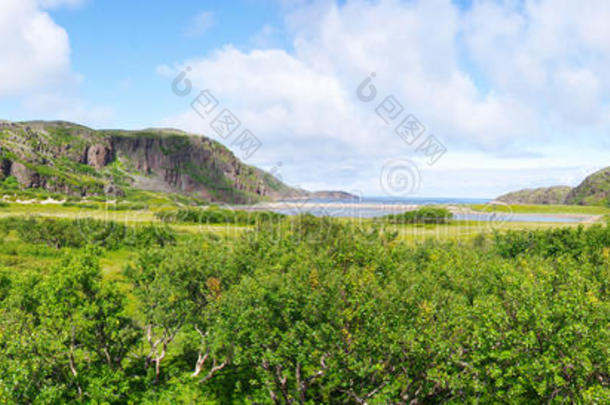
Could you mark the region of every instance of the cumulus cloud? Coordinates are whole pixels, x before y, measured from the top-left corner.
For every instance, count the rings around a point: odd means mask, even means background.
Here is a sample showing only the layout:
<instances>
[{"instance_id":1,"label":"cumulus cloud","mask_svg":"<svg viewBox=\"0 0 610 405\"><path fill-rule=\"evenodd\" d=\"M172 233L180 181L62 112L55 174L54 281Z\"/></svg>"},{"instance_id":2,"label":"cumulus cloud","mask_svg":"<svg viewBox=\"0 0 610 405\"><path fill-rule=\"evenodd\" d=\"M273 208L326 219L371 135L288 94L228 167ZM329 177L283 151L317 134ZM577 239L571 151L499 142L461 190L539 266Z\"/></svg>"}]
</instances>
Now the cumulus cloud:
<instances>
[{"instance_id":1,"label":"cumulus cloud","mask_svg":"<svg viewBox=\"0 0 610 405\"><path fill-rule=\"evenodd\" d=\"M20 106L21 113L34 119L60 119L78 122L90 125L101 125L109 123L114 115L114 111L108 107L86 102L79 95L79 86L84 79L81 75L73 71L71 64L71 51L68 33L61 26L57 25L45 10L62 6L79 6L85 2L81 0L3 0L0 4L0 53L5 61L0 66L0 98L11 101Z\"/></svg>"},{"instance_id":2,"label":"cumulus cloud","mask_svg":"<svg viewBox=\"0 0 610 405\"><path fill-rule=\"evenodd\" d=\"M555 118L559 125L569 125L594 127L601 123L607 124L608 100L603 97L610 88L610 81L606 73L610 63L610 28L606 22L610 15L610 3L603 0L594 0L580 3L567 0L548 0L534 1L528 0L520 4L516 2L477 2L464 18L464 38L470 56L496 89L517 98L525 105L535 110L541 118Z\"/></svg>"},{"instance_id":3,"label":"cumulus cloud","mask_svg":"<svg viewBox=\"0 0 610 405\"><path fill-rule=\"evenodd\" d=\"M70 47L67 32L55 23L46 12L40 10L35 0L6 0L0 3L0 49L4 62L0 66L0 97L10 95L21 95L28 92L36 91L51 84L63 81L76 79L70 68Z\"/></svg>"},{"instance_id":4,"label":"cumulus cloud","mask_svg":"<svg viewBox=\"0 0 610 405\"><path fill-rule=\"evenodd\" d=\"M286 11L284 31L293 39L290 48L240 50L228 45L205 57L180 62L171 70L173 75L189 66L189 77L195 88L211 90L228 106L269 146L257 159L312 162L319 158L339 170L338 162L349 158L361 162L351 166L352 172L372 178L385 159L397 155L415 155L374 113L375 105L387 95L393 95L409 113L415 114L425 126L448 146L451 153L476 150L506 156L524 149L524 158L540 155L531 151L533 145L542 145L563 137L554 128L567 128L565 136L581 133L590 135L609 130L610 118L607 97L610 81L604 73L610 66L610 30L605 22L610 18L610 4L602 0L582 4L566 0L476 1L463 11L449 0L379 1L349 0L341 3L322 1L282 1ZM209 130L196 114L187 112L167 119L163 123L209 134ZM355 95L356 86L371 72L376 72L374 83L380 94L372 104L361 103ZM305 179L304 164L294 170L295 179ZM319 178L329 170L308 171ZM453 164L468 165L467 160L453 159Z\"/></svg>"}]
</instances>

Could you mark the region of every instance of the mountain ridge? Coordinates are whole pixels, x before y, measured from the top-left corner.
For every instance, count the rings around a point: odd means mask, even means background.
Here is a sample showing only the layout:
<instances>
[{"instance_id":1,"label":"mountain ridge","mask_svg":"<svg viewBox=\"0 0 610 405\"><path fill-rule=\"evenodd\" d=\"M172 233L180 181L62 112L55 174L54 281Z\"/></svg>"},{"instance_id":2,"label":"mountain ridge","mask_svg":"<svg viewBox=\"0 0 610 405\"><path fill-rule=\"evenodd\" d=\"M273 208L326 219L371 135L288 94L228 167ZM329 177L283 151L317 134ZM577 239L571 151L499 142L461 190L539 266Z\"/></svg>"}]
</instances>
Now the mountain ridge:
<instances>
[{"instance_id":1,"label":"mountain ridge","mask_svg":"<svg viewBox=\"0 0 610 405\"><path fill-rule=\"evenodd\" d=\"M610 206L610 167L606 167L588 176L576 187L562 186L543 187L532 189L524 189L511 192L502 195L496 198L496 201L512 204L555 204L578 205L605 205Z\"/></svg>"},{"instance_id":2,"label":"mountain ridge","mask_svg":"<svg viewBox=\"0 0 610 405\"><path fill-rule=\"evenodd\" d=\"M11 178L22 188L44 190L48 192L80 196L124 196L126 192L132 189L189 195L208 202L252 203L267 199L273 199L293 193L293 189L263 170L243 163L225 146L207 137L167 128L130 131L113 129L97 130L78 124L62 121L26 121L22 122L0 121L0 181Z\"/></svg>"}]
</instances>

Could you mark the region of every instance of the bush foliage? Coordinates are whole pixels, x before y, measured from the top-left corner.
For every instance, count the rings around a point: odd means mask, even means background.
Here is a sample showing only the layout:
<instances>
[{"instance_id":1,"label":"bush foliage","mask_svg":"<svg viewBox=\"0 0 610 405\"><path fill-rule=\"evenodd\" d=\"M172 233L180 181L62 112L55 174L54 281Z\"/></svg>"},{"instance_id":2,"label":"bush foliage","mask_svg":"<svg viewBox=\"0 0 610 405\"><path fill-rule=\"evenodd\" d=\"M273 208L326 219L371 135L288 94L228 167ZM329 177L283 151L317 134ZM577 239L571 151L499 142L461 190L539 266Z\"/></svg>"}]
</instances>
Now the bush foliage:
<instances>
[{"instance_id":1,"label":"bush foliage","mask_svg":"<svg viewBox=\"0 0 610 405\"><path fill-rule=\"evenodd\" d=\"M146 249L124 270L122 282L102 279L95 246L66 254L66 259L49 273L0 271L0 395L4 403L291 404L582 403L610 403L610 229L605 226L495 235L485 243L428 242L417 246L403 244L379 228L361 228L329 219L306 216L275 223L263 223L235 240L203 235L193 236L174 245Z\"/></svg>"},{"instance_id":2,"label":"bush foliage","mask_svg":"<svg viewBox=\"0 0 610 405\"><path fill-rule=\"evenodd\" d=\"M385 222L393 224L448 224L453 217L453 214L448 210L444 208L432 207L422 207L415 210L409 211L399 214L394 214L381 217Z\"/></svg>"},{"instance_id":3,"label":"bush foliage","mask_svg":"<svg viewBox=\"0 0 610 405\"><path fill-rule=\"evenodd\" d=\"M174 243L176 239L175 232L166 226L162 226L151 224L132 227L112 221L105 221L87 218L73 220L73 219L39 218L34 217L28 218L9 217L0 220L0 229L4 229L4 233L14 230L23 242L34 244L44 244L58 249L67 247L80 248L89 245L96 245L110 250L114 250L124 247L141 247L163 246Z\"/></svg>"},{"instance_id":4,"label":"bush foliage","mask_svg":"<svg viewBox=\"0 0 610 405\"><path fill-rule=\"evenodd\" d=\"M265 221L274 221L279 222L284 215L268 211L250 211L225 209L215 206L211 206L205 209L195 208L186 208L171 210L160 211L155 214L156 217L165 222L172 223L184 223L205 224L209 225L218 224L249 225L253 225Z\"/></svg>"}]
</instances>

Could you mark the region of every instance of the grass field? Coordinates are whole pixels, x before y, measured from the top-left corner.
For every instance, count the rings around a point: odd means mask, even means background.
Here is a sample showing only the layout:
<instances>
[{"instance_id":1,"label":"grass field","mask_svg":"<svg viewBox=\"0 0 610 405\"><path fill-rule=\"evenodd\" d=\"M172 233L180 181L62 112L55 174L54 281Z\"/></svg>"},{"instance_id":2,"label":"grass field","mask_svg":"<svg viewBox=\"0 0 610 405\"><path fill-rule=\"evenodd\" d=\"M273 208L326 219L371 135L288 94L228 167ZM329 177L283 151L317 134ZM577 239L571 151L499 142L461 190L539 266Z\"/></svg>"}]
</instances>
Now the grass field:
<instances>
[{"instance_id":1,"label":"grass field","mask_svg":"<svg viewBox=\"0 0 610 405\"><path fill-rule=\"evenodd\" d=\"M483 221L453 221L449 224L429 225L414 225L410 224L392 225L385 225L386 230L398 233L399 240L412 243L424 242L429 239L444 240L470 240L480 234L490 234L496 231L546 229L561 227L576 227L580 223L526 222L510 222L494 223ZM105 209L103 205L99 209L92 208L84 209L80 207L66 206L59 204L22 204L12 203L0 208L0 217L17 216L36 216L62 218L90 218L117 222L130 225L146 222L160 222L155 216L155 210L148 209L117 211ZM563 205L545 206L515 205L508 207L500 205L494 207L499 212L554 214L595 215L610 215L610 209L602 207L568 206ZM200 233L209 233L228 238L235 238L253 227L231 224L171 224L172 228L185 236ZM101 262L110 275L119 271L127 256L115 252ZM375 221L369 218L337 218L340 222L357 224L372 227ZM473 205L467 207L476 211L489 212L489 205ZM4 243L3 252L11 248L11 243L18 243L10 238ZM19 260L27 262L27 256ZM5 255L4 260L9 260Z\"/></svg>"},{"instance_id":2,"label":"grass field","mask_svg":"<svg viewBox=\"0 0 610 405\"><path fill-rule=\"evenodd\" d=\"M499 212L525 213L540 214L571 214L594 215L603 215L610 214L610 208L606 207L598 206L561 205L506 205L474 204L469 207L476 211L489 212L492 206L493 210Z\"/></svg>"}]
</instances>

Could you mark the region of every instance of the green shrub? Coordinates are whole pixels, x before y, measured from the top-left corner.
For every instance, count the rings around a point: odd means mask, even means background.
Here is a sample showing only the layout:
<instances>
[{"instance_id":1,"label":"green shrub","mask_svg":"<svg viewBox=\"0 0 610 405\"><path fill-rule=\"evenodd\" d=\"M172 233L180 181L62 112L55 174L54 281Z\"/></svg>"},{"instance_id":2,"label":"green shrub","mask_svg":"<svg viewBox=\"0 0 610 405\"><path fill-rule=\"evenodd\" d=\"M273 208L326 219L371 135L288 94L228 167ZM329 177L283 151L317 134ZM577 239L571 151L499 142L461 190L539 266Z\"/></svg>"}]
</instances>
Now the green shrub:
<instances>
[{"instance_id":1,"label":"green shrub","mask_svg":"<svg viewBox=\"0 0 610 405\"><path fill-rule=\"evenodd\" d=\"M509 231L502 233L495 233L494 238L495 247L500 256L513 258L522 255L530 255L534 254L546 257L556 257L560 255L565 255L577 258L584 256L590 256L599 257L604 248L610 247L610 227L606 226L596 225L585 228L582 225L576 228L562 228L546 230L516 231Z\"/></svg>"},{"instance_id":2,"label":"green shrub","mask_svg":"<svg viewBox=\"0 0 610 405\"><path fill-rule=\"evenodd\" d=\"M8 176L0 182L0 189L9 191L12 190L19 190L20 188L19 184L17 180L14 176Z\"/></svg>"},{"instance_id":3,"label":"green shrub","mask_svg":"<svg viewBox=\"0 0 610 405\"><path fill-rule=\"evenodd\" d=\"M117 204L108 204L106 205L106 209L110 211L135 211L148 209L148 205L143 203L119 203Z\"/></svg>"},{"instance_id":4,"label":"green shrub","mask_svg":"<svg viewBox=\"0 0 610 405\"><path fill-rule=\"evenodd\" d=\"M62 206L67 207L75 207L85 209L99 209L100 205L96 203L81 203L73 201L66 201L62 203Z\"/></svg>"},{"instance_id":5,"label":"green shrub","mask_svg":"<svg viewBox=\"0 0 610 405\"><path fill-rule=\"evenodd\" d=\"M111 221L105 221L93 219L79 219L29 218L25 219L16 217L0 219L0 228L7 230L15 230L22 241L27 243L38 244L42 243L58 249L67 247L80 248L90 244L95 245L111 250L115 250L124 247L135 247L139 248L157 246L162 247L175 242L176 236L174 232L165 225L160 226L150 224L131 227Z\"/></svg>"},{"instance_id":6,"label":"green shrub","mask_svg":"<svg viewBox=\"0 0 610 405\"><path fill-rule=\"evenodd\" d=\"M261 222L274 221L278 221L285 217L285 215L267 211L249 211L225 209L215 206L211 206L205 209L193 208L185 208L174 210L164 210L156 213L155 216L165 222L174 223L213 224L253 225Z\"/></svg>"},{"instance_id":7,"label":"green shrub","mask_svg":"<svg viewBox=\"0 0 610 405\"><path fill-rule=\"evenodd\" d=\"M448 210L444 208L430 207L422 207L415 210L406 212L399 214L393 214L382 217L382 220L387 223L394 224L448 224L454 215Z\"/></svg>"},{"instance_id":8,"label":"green shrub","mask_svg":"<svg viewBox=\"0 0 610 405\"><path fill-rule=\"evenodd\" d=\"M259 223L230 241L218 235L186 235L170 247L163 244L173 238L151 224L129 230L118 224L70 221L50 224L40 219L11 218L0 221L0 227L42 227L68 239L61 227L84 227L84 240L119 240L123 246L151 246L126 265L119 281L106 277L99 265L100 248L88 245L83 251L69 252L65 260L40 272L0 271L0 397L8 404L32 403L257 404L610 404L610 251L607 227L567 228L530 232L509 232L465 242L427 242L420 245L403 244L381 226L359 227L334 219L304 215ZM61 253L46 247L47 254Z\"/></svg>"}]
</instances>

